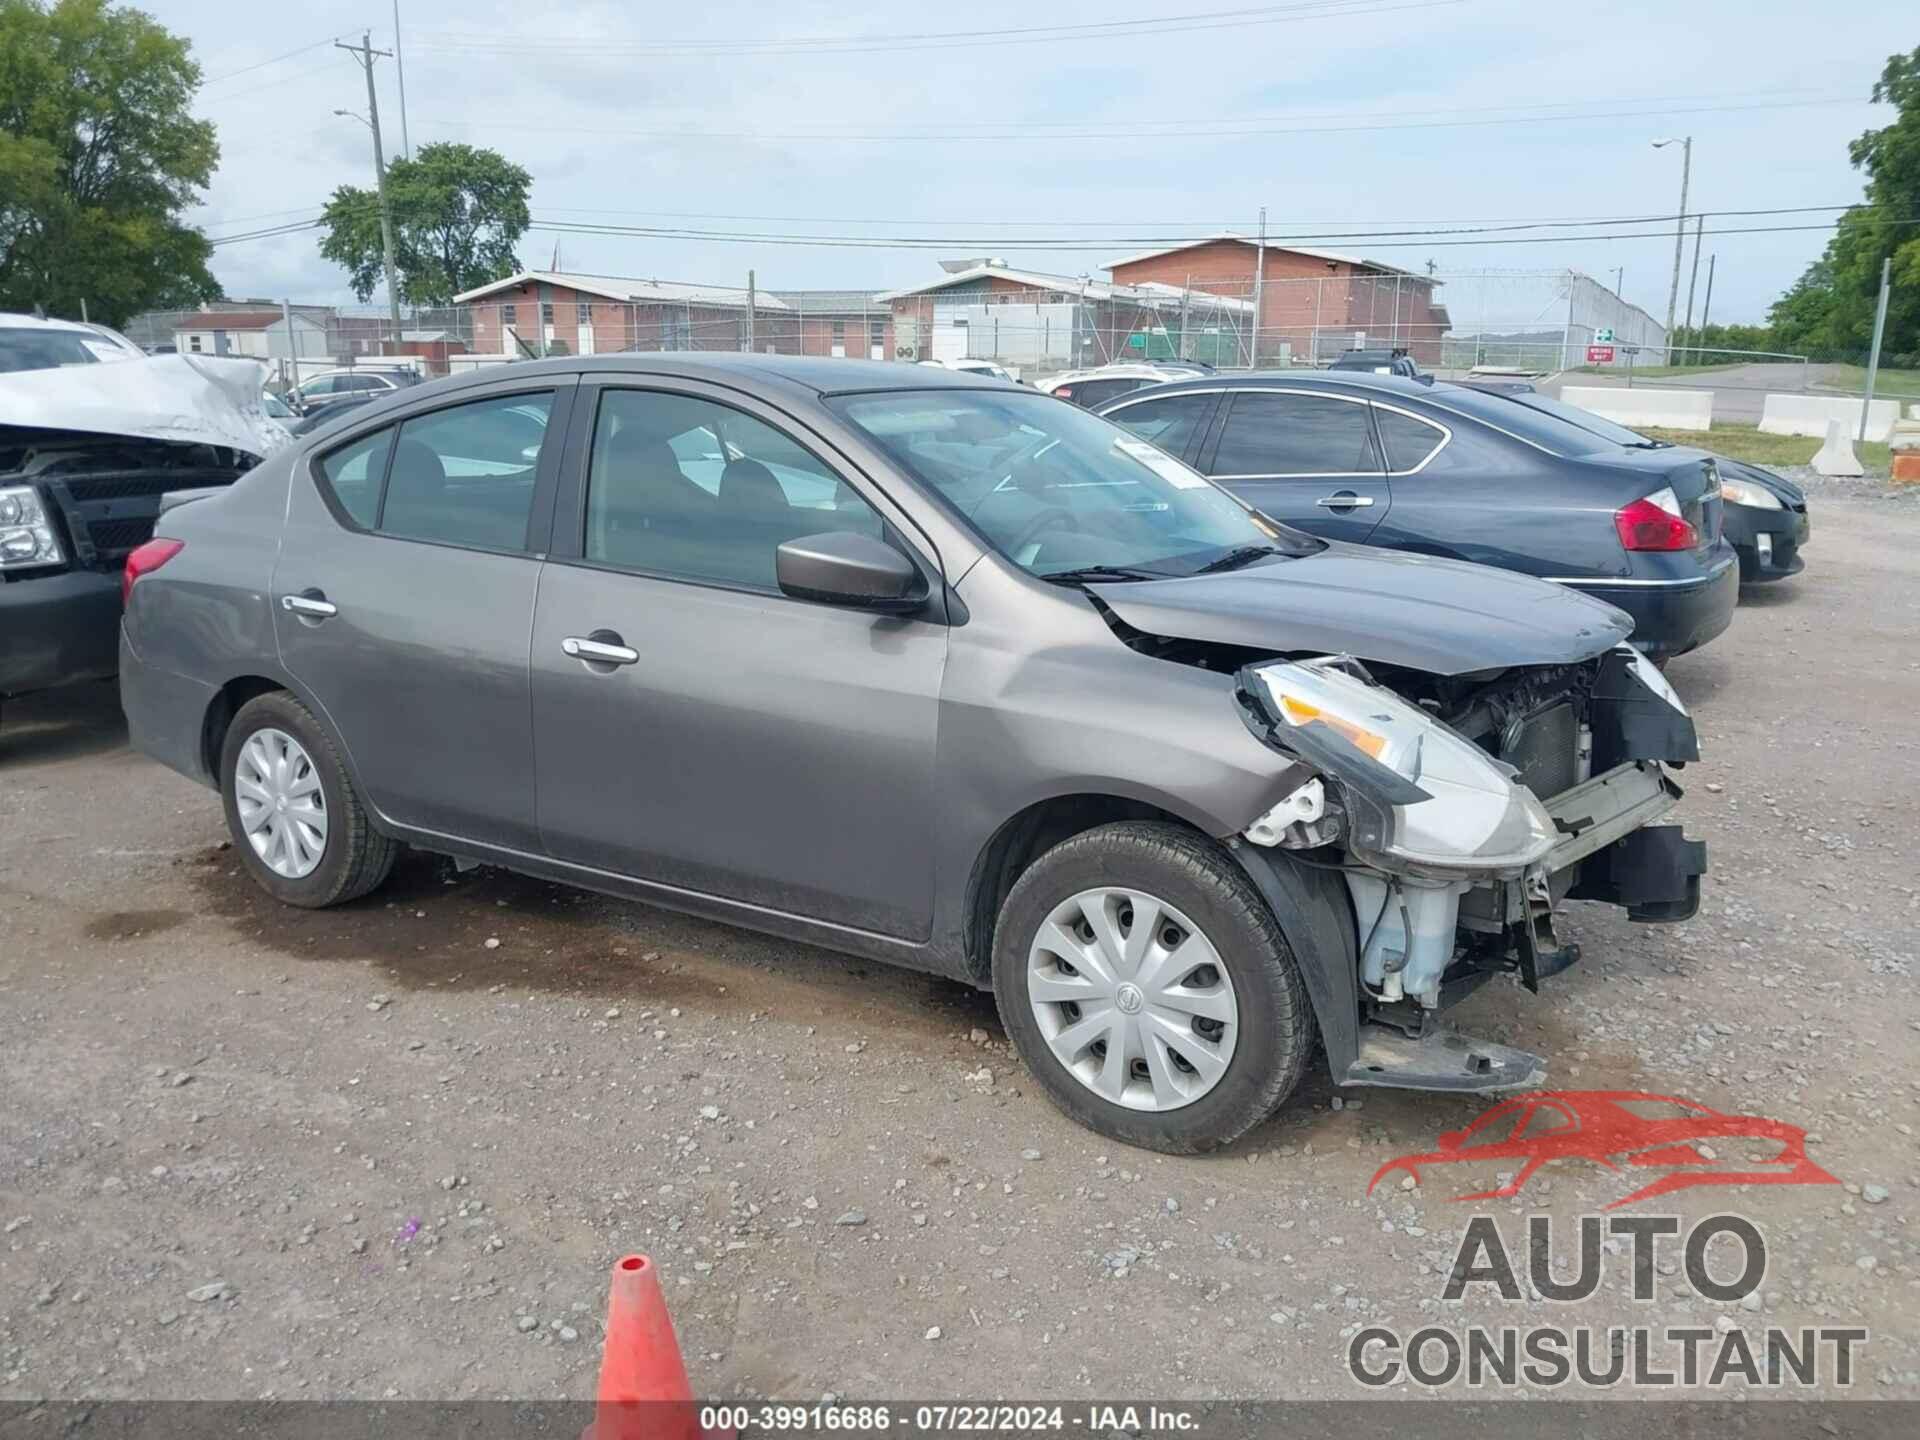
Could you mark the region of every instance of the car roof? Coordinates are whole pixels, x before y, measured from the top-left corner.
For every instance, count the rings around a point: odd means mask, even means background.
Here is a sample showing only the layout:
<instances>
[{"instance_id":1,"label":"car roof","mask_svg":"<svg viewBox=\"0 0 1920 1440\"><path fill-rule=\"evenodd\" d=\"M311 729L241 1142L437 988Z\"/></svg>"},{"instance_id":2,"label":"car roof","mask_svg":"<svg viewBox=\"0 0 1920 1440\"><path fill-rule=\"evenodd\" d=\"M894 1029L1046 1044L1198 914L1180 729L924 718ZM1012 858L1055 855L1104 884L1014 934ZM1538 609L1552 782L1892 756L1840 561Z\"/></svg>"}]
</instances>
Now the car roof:
<instances>
[{"instance_id":1,"label":"car roof","mask_svg":"<svg viewBox=\"0 0 1920 1440\"><path fill-rule=\"evenodd\" d=\"M101 333L93 327L79 322L12 312L0 312L0 328L17 328L22 329L35 328L60 331L80 335L92 335Z\"/></svg>"},{"instance_id":2,"label":"car roof","mask_svg":"<svg viewBox=\"0 0 1920 1440\"><path fill-rule=\"evenodd\" d=\"M1379 393L1382 398L1428 400L1455 388L1441 381L1430 384L1405 377L1356 370L1352 371L1270 371L1223 373L1194 376L1155 387L1153 393L1157 395L1189 390L1294 388L1345 391L1361 390ZM1140 398L1147 392L1135 391L1121 399L1132 400Z\"/></svg>"},{"instance_id":3,"label":"car roof","mask_svg":"<svg viewBox=\"0 0 1920 1440\"><path fill-rule=\"evenodd\" d=\"M821 396L881 391L932 389L1010 391L1036 396L1036 390L982 374L900 362L728 352L676 351L668 352L616 352L586 356L555 357L488 366L428 383L436 393L454 393L511 379L549 375L667 375L737 387L759 383L800 389ZM409 388L410 402L419 398L422 388Z\"/></svg>"}]
</instances>

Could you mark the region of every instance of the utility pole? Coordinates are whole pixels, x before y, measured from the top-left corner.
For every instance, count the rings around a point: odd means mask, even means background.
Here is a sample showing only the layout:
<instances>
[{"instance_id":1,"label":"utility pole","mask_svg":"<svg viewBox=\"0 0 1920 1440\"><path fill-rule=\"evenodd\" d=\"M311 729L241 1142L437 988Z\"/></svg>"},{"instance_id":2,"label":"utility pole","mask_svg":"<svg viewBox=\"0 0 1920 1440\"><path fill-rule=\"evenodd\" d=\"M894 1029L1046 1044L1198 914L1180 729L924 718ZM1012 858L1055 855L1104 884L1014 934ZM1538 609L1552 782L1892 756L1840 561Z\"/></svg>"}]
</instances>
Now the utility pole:
<instances>
[{"instance_id":1,"label":"utility pole","mask_svg":"<svg viewBox=\"0 0 1920 1440\"><path fill-rule=\"evenodd\" d=\"M1180 317L1180 342L1177 352L1178 359L1192 359L1189 327L1190 321L1191 277L1190 272L1183 281Z\"/></svg>"},{"instance_id":2,"label":"utility pole","mask_svg":"<svg viewBox=\"0 0 1920 1440\"><path fill-rule=\"evenodd\" d=\"M1883 258L1883 267L1866 382L1866 386L1858 432L1858 442L1865 443L1870 409L1874 395L1889 298L1891 257Z\"/></svg>"},{"instance_id":3,"label":"utility pole","mask_svg":"<svg viewBox=\"0 0 1920 1440\"><path fill-rule=\"evenodd\" d=\"M1624 266L1616 267L1616 282L1615 291L1616 297L1624 302Z\"/></svg>"},{"instance_id":4,"label":"utility pole","mask_svg":"<svg viewBox=\"0 0 1920 1440\"><path fill-rule=\"evenodd\" d=\"M362 46L355 47L336 41L335 46L355 56L365 72L369 113L364 119L371 131L375 164L384 256L384 269L389 298L390 318L396 352L401 339L401 321L394 245L373 69L374 58L388 56L389 52L373 50L370 43L370 32L363 32Z\"/></svg>"},{"instance_id":5,"label":"utility pole","mask_svg":"<svg viewBox=\"0 0 1920 1440\"><path fill-rule=\"evenodd\" d=\"M1709 259L1709 272L1703 305L1700 328L1702 341L1708 326L1717 255L1711 255Z\"/></svg>"},{"instance_id":6,"label":"utility pole","mask_svg":"<svg viewBox=\"0 0 1920 1440\"><path fill-rule=\"evenodd\" d=\"M1671 138L1652 141L1656 149L1675 143L1683 144L1683 167L1679 211L1677 216L1675 248L1666 325L1669 363L1672 358L1673 332L1677 306L1678 288L1683 253L1685 219L1687 211L1692 137L1688 136L1677 142Z\"/></svg>"},{"instance_id":7,"label":"utility pole","mask_svg":"<svg viewBox=\"0 0 1920 1440\"><path fill-rule=\"evenodd\" d=\"M1259 214L1259 236L1257 248L1257 264L1254 287L1254 308L1249 355L1249 368L1258 369L1258 350L1262 313L1264 278L1264 261L1267 209L1262 205Z\"/></svg>"},{"instance_id":8,"label":"utility pole","mask_svg":"<svg viewBox=\"0 0 1920 1440\"><path fill-rule=\"evenodd\" d=\"M393 18L394 24L396 72L400 109L403 158L411 158L410 140L408 133L407 111L404 82L404 64L401 51L400 14L399 0L393 0Z\"/></svg>"},{"instance_id":9,"label":"utility pole","mask_svg":"<svg viewBox=\"0 0 1920 1440\"><path fill-rule=\"evenodd\" d=\"M1694 297L1698 279L1698 272L1704 223L1704 215L1696 216L1696 234L1691 273L1689 281L1687 310L1684 329L1688 337L1690 352L1697 352L1698 346L1692 333Z\"/></svg>"},{"instance_id":10,"label":"utility pole","mask_svg":"<svg viewBox=\"0 0 1920 1440\"><path fill-rule=\"evenodd\" d=\"M749 269L747 276L746 307L746 350L750 353L756 349L756 304L757 296L755 270Z\"/></svg>"}]
</instances>

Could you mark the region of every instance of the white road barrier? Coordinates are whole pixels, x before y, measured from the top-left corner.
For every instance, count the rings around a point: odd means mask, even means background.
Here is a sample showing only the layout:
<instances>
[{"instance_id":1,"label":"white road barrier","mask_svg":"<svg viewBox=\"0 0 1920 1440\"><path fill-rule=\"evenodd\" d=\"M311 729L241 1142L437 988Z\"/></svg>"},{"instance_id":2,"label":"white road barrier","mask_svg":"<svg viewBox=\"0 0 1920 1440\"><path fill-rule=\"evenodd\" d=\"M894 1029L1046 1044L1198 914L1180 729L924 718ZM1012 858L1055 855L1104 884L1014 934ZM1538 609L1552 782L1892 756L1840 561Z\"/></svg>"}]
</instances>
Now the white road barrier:
<instances>
[{"instance_id":1,"label":"white road barrier","mask_svg":"<svg viewBox=\"0 0 1920 1440\"><path fill-rule=\"evenodd\" d=\"M1831 477L1857 477L1863 475L1864 470L1855 454L1848 424L1837 416L1827 422L1824 444L1813 458L1812 465L1818 474Z\"/></svg>"},{"instance_id":2,"label":"white road barrier","mask_svg":"<svg viewBox=\"0 0 1920 1440\"><path fill-rule=\"evenodd\" d=\"M1567 387L1561 390L1561 399L1622 425L1704 431L1711 427L1714 396L1712 391L1657 388Z\"/></svg>"},{"instance_id":3,"label":"white road barrier","mask_svg":"<svg viewBox=\"0 0 1920 1440\"><path fill-rule=\"evenodd\" d=\"M1825 437L1830 421L1839 420L1850 435L1858 435L1862 401L1859 397L1822 396L1768 393L1765 397L1759 430L1770 434ZM1887 439L1899 417L1900 405L1896 400L1870 401L1865 439L1881 443Z\"/></svg>"}]
</instances>

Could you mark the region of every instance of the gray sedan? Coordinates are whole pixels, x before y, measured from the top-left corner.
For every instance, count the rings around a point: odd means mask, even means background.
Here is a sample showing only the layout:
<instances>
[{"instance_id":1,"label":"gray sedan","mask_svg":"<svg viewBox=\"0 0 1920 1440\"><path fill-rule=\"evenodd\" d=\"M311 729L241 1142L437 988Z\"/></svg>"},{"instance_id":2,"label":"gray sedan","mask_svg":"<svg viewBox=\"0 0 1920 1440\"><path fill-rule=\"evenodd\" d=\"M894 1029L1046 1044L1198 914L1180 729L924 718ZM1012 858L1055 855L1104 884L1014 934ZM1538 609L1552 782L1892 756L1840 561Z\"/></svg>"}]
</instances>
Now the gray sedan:
<instances>
[{"instance_id":1,"label":"gray sedan","mask_svg":"<svg viewBox=\"0 0 1920 1440\"><path fill-rule=\"evenodd\" d=\"M1102 1134L1172 1152L1221 1146L1278 1108L1323 1042L1336 1084L1491 1091L1539 1083L1538 1057L1454 1033L1438 1016L1483 979L1513 971L1533 987L1578 958L1553 927L1568 897L1621 905L1637 920L1684 920L1696 909L1704 854L1660 818L1679 797L1667 767L1696 757L1693 723L1608 605L1513 573L1323 541L1266 520L1165 452L1096 416L1018 387L931 368L745 355L629 355L552 360L410 389L347 416L213 495L170 497L152 540L128 559L122 697L137 746L219 791L240 858L266 892L299 907L349 903L379 886L406 845L630 897L957 978L994 992L1008 1032L1053 1100Z\"/></svg>"}]
</instances>

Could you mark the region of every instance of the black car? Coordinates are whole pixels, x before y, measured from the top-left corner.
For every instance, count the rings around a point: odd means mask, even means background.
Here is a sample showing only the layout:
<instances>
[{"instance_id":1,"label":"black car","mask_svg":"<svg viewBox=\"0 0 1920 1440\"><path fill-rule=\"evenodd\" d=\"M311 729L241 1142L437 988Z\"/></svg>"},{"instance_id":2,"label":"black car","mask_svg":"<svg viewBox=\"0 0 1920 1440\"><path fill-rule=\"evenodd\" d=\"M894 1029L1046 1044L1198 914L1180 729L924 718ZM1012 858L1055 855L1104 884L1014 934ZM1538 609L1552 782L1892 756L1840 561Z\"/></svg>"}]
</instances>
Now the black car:
<instances>
[{"instance_id":1,"label":"black car","mask_svg":"<svg viewBox=\"0 0 1920 1440\"><path fill-rule=\"evenodd\" d=\"M1365 373L1392 375L1410 379L1419 379L1423 376L1415 361L1404 350L1390 349L1354 349L1342 353L1328 366L1331 371L1357 371Z\"/></svg>"},{"instance_id":2,"label":"black car","mask_svg":"<svg viewBox=\"0 0 1920 1440\"><path fill-rule=\"evenodd\" d=\"M1724 508L1723 535L1738 555L1741 583L1770 582L1801 573L1806 565L1800 552L1811 534L1805 492L1792 482L1759 466L1714 454L1721 478ZM1538 392L1529 384L1523 389L1497 392L1517 404L1558 417L1631 449L1668 450L1682 448L1645 436L1593 412Z\"/></svg>"},{"instance_id":3,"label":"black car","mask_svg":"<svg viewBox=\"0 0 1920 1440\"><path fill-rule=\"evenodd\" d=\"M1099 408L1103 414L1193 466L1275 519L1320 536L1491 565L1561 583L1616 605L1634 619L1633 644L1658 660L1693 650L1725 630L1738 599L1737 555L1722 537L1721 481L1714 457L1679 447L1629 449L1552 414L1471 388L1348 371L1282 377L1218 376L1139 391Z\"/></svg>"}]
</instances>

